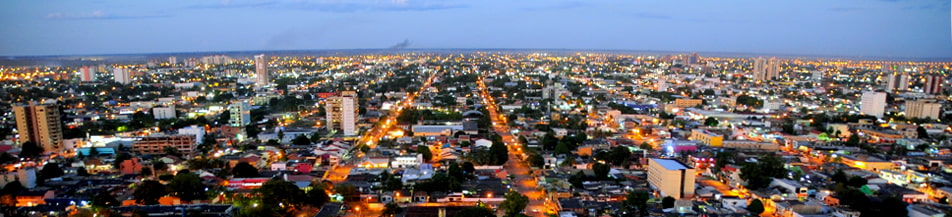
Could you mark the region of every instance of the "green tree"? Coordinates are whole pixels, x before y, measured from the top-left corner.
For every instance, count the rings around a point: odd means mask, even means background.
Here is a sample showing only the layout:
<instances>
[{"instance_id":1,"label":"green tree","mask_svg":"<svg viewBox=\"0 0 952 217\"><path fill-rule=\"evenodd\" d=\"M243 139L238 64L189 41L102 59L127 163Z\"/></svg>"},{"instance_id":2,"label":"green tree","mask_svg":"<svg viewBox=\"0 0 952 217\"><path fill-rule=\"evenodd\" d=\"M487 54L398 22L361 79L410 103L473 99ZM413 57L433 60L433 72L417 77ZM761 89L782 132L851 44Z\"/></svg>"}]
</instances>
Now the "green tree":
<instances>
[{"instance_id":1,"label":"green tree","mask_svg":"<svg viewBox=\"0 0 952 217\"><path fill-rule=\"evenodd\" d=\"M429 146L425 145L418 145L417 150L418 155L419 154L422 154L423 159L425 162L429 162L432 158L432 154L429 148Z\"/></svg>"},{"instance_id":2,"label":"green tree","mask_svg":"<svg viewBox=\"0 0 952 217\"><path fill-rule=\"evenodd\" d=\"M391 216L391 217L402 212L403 210L404 209L397 204L398 203L393 202L389 202L384 206L384 210L383 211L382 216Z\"/></svg>"},{"instance_id":3,"label":"green tree","mask_svg":"<svg viewBox=\"0 0 952 217\"><path fill-rule=\"evenodd\" d=\"M45 180L47 179L59 177L64 175L64 171L60 168L58 164L54 163L49 163L45 165L42 167L44 168L39 171L38 178L41 180Z\"/></svg>"},{"instance_id":4,"label":"green tree","mask_svg":"<svg viewBox=\"0 0 952 217\"><path fill-rule=\"evenodd\" d=\"M859 146L860 142L861 142L859 137L858 134L853 134L847 139L846 144L846 145L851 147L855 147Z\"/></svg>"},{"instance_id":5,"label":"green tree","mask_svg":"<svg viewBox=\"0 0 952 217\"><path fill-rule=\"evenodd\" d=\"M93 199L92 204L93 206L103 208L107 207L111 207L121 205L121 204L115 197L111 195L109 191L105 190L103 190L96 194L96 195Z\"/></svg>"},{"instance_id":6,"label":"green tree","mask_svg":"<svg viewBox=\"0 0 952 217\"><path fill-rule=\"evenodd\" d=\"M555 154L557 155L562 154L567 154L565 155L571 154L571 151L568 144L565 142L557 142L559 143L555 146L554 153Z\"/></svg>"},{"instance_id":7,"label":"green tree","mask_svg":"<svg viewBox=\"0 0 952 217\"><path fill-rule=\"evenodd\" d=\"M705 120L704 125L709 126L716 126L720 123L719 122L716 118L712 117L707 117Z\"/></svg>"},{"instance_id":8,"label":"green tree","mask_svg":"<svg viewBox=\"0 0 952 217\"><path fill-rule=\"evenodd\" d=\"M202 184L201 179L197 174L189 172L179 172L167 185L170 194L178 197L184 201L203 200L207 198L205 191L206 186Z\"/></svg>"},{"instance_id":9,"label":"green tree","mask_svg":"<svg viewBox=\"0 0 952 217\"><path fill-rule=\"evenodd\" d=\"M647 202L649 198L648 192L642 191L630 191L626 196L625 200L623 200L620 208L622 216L635 216L636 210L640 216L648 216L647 206Z\"/></svg>"},{"instance_id":10,"label":"green tree","mask_svg":"<svg viewBox=\"0 0 952 217\"><path fill-rule=\"evenodd\" d=\"M523 195L516 191L510 191L505 194L505 199L500 205L499 203L499 208L505 210L505 216L511 217L516 216L522 212L528 204L529 200L527 196Z\"/></svg>"},{"instance_id":11,"label":"green tree","mask_svg":"<svg viewBox=\"0 0 952 217\"><path fill-rule=\"evenodd\" d=\"M609 158L609 160L613 166L621 166L625 164L630 160L631 156L631 152L629 148L624 146L617 146L612 149Z\"/></svg>"},{"instance_id":12,"label":"green tree","mask_svg":"<svg viewBox=\"0 0 952 217\"><path fill-rule=\"evenodd\" d=\"M298 186L291 182L283 180L276 179L274 180L270 180L266 182L259 188L255 192L261 195L261 202L267 207L279 207L297 205L303 205L307 203L308 199L307 195Z\"/></svg>"},{"instance_id":13,"label":"green tree","mask_svg":"<svg viewBox=\"0 0 952 217\"><path fill-rule=\"evenodd\" d=\"M750 212L756 215L759 215L765 211L764 205L760 199L753 199L747 208Z\"/></svg>"},{"instance_id":14,"label":"green tree","mask_svg":"<svg viewBox=\"0 0 952 217\"><path fill-rule=\"evenodd\" d=\"M493 142L489 150L492 161L491 164L494 165L500 165L504 164L508 161L509 157L508 149L505 146L502 142Z\"/></svg>"},{"instance_id":15,"label":"green tree","mask_svg":"<svg viewBox=\"0 0 952 217\"><path fill-rule=\"evenodd\" d=\"M787 170L783 168L783 164L779 157L771 154L760 158L758 162L754 163L746 163L741 169L740 177L747 181L747 187L751 189L758 189L767 187L772 180L772 178L781 178L786 176Z\"/></svg>"},{"instance_id":16,"label":"green tree","mask_svg":"<svg viewBox=\"0 0 952 217\"><path fill-rule=\"evenodd\" d=\"M306 192L307 204L315 207L319 207L330 201L330 199L326 191L327 186L323 183L319 182L315 182L310 185L311 188L312 189Z\"/></svg>"},{"instance_id":17,"label":"green tree","mask_svg":"<svg viewBox=\"0 0 952 217\"><path fill-rule=\"evenodd\" d=\"M238 162L232 170L232 174L237 178L247 178L258 177L260 176L258 170L258 169L246 162Z\"/></svg>"},{"instance_id":18,"label":"green tree","mask_svg":"<svg viewBox=\"0 0 952 217\"><path fill-rule=\"evenodd\" d=\"M928 133L924 127L920 126L918 126L917 129L917 135L919 139L928 139L930 138Z\"/></svg>"},{"instance_id":19,"label":"green tree","mask_svg":"<svg viewBox=\"0 0 952 217\"><path fill-rule=\"evenodd\" d=\"M251 140L256 140L258 135L261 131L257 126L253 125L247 125L245 128L245 132L248 138L253 139Z\"/></svg>"},{"instance_id":20,"label":"green tree","mask_svg":"<svg viewBox=\"0 0 952 217\"><path fill-rule=\"evenodd\" d=\"M146 180L139 183L136 187L133 193L133 196L138 204L149 205L154 205L159 203L158 199L167 194L165 186L157 181L153 180Z\"/></svg>"},{"instance_id":21,"label":"green tree","mask_svg":"<svg viewBox=\"0 0 952 217\"><path fill-rule=\"evenodd\" d=\"M662 208L664 208L665 209L674 207L674 204L676 200L675 198L668 196L667 196L662 199Z\"/></svg>"},{"instance_id":22,"label":"green tree","mask_svg":"<svg viewBox=\"0 0 952 217\"><path fill-rule=\"evenodd\" d=\"M466 161L468 162L464 162L462 168L465 173L470 175L475 174L475 166L472 162Z\"/></svg>"},{"instance_id":23,"label":"green tree","mask_svg":"<svg viewBox=\"0 0 952 217\"><path fill-rule=\"evenodd\" d=\"M593 171L596 178L597 179L607 179L611 168L608 164L595 163L593 166Z\"/></svg>"},{"instance_id":24,"label":"green tree","mask_svg":"<svg viewBox=\"0 0 952 217\"><path fill-rule=\"evenodd\" d=\"M334 191L342 196L346 202L352 202L359 201L360 199L360 192L358 191L356 186L349 184L344 183L346 184L340 184L334 187Z\"/></svg>"},{"instance_id":25,"label":"green tree","mask_svg":"<svg viewBox=\"0 0 952 217\"><path fill-rule=\"evenodd\" d=\"M40 156L44 151L43 147L40 146L36 143L32 141L27 141L21 144L21 151L19 155L20 157L29 158L36 158Z\"/></svg>"},{"instance_id":26,"label":"green tree","mask_svg":"<svg viewBox=\"0 0 952 217\"><path fill-rule=\"evenodd\" d=\"M308 138L303 134L299 134L299 135L295 137L292 141L292 144L299 146L306 146L311 144L311 140Z\"/></svg>"}]
</instances>

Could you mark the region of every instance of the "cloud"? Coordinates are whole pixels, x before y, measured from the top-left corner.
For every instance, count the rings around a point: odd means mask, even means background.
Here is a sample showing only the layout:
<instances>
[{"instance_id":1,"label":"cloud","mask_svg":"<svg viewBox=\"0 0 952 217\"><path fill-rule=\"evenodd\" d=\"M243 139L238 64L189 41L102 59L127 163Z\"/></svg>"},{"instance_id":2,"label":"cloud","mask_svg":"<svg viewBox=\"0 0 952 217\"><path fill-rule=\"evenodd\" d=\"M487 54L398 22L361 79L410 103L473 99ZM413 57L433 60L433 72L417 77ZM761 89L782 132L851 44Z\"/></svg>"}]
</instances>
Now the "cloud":
<instances>
[{"instance_id":1,"label":"cloud","mask_svg":"<svg viewBox=\"0 0 952 217\"><path fill-rule=\"evenodd\" d=\"M73 14L56 12L47 14L45 17L46 19L59 20L107 20L130 19L144 19L157 18L170 17L167 15L118 15L106 13L102 11L97 10L89 13Z\"/></svg>"}]
</instances>

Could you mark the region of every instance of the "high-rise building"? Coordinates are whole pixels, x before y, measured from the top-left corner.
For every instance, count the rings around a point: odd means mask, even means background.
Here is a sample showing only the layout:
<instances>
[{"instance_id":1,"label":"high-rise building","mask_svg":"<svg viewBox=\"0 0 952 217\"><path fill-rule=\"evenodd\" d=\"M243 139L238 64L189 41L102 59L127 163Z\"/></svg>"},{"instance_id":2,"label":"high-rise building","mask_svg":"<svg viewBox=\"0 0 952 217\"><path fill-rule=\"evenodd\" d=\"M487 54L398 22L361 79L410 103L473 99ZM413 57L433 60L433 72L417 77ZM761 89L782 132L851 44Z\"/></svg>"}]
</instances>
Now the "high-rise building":
<instances>
[{"instance_id":1,"label":"high-rise building","mask_svg":"<svg viewBox=\"0 0 952 217\"><path fill-rule=\"evenodd\" d=\"M229 107L230 117L229 124L235 127L242 127L246 126L251 123L250 108L250 104L246 101L242 101L231 104Z\"/></svg>"},{"instance_id":2,"label":"high-rise building","mask_svg":"<svg viewBox=\"0 0 952 217\"><path fill-rule=\"evenodd\" d=\"M159 120L168 119L172 119L177 117L176 110L174 105L168 105L170 106L162 107L156 107L152 108L152 112L155 119Z\"/></svg>"},{"instance_id":3,"label":"high-rise building","mask_svg":"<svg viewBox=\"0 0 952 217\"><path fill-rule=\"evenodd\" d=\"M256 85L260 87L267 86L270 82L270 76L267 69L267 64L268 64L266 56L263 54L255 55L254 57L256 72Z\"/></svg>"},{"instance_id":4,"label":"high-rise building","mask_svg":"<svg viewBox=\"0 0 952 217\"><path fill-rule=\"evenodd\" d=\"M357 95L355 91L344 91L336 96L327 98L325 111L326 113L327 128L341 130L344 135L356 135L356 125L358 113L357 108Z\"/></svg>"},{"instance_id":5,"label":"high-rise building","mask_svg":"<svg viewBox=\"0 0 952 217\"><path fill-rule=\"evenodd\" d=\"M883 117L885 110L886 102L886 98L887 94L883 92L864 92L862 95L860 105L860 113L874 116L879 117Z\"/></svg>"},{"instance_id":6,"label":"high-rise building","mask_svg":"<svg viewBox=\"0 0 952 217\"><path fill-rule=\"evenodd\" d=\"M690 55L692 56L689 56L688 61L689 64L699 64L700 62L700 57L698 53L695 52Z\"/></svg>"},{"instance_id":7,"label":"high-rise building","mask_svg":"<svg viewBox=\"0 0 952 217\"><path fill-rule=\"evenodd\" d=\"M168 56L168 61L169 65L175 66L174 65L178 62L176 57L174 56L170 56L169 58Z\"/></svg>"},{"instance_id":8,"label":"high-rise building","mask_svg":"<svg viewBox=\"0 0 952 217\"><path fill-rule=\"evenodd\" d=\"M942 93L943 86L944 80L943 76L930 75L929 76L925 76L925 78L923 88L923 93L933 95Z\"/></svg>"},{"instance_id":9,"label":"high-rise building","mask_svg":"<svg viewBox=\"0 0 952 217\"><path fill-rule=\"evenodd\" d=\"M687 198L693 198L695 190L695 169L688 166L676 160L666 159L650 158L648 164L648 181L651 188L657 190L664 196L669 196L676 199Z\"/></svg>"},{"instance_id":10,"label":"high-rise building","mask_svg":"<svg viewBox=\"0 0 952 217\"><path fill-rule=\"evenodd\" d=\"M96 75L95 71L88 66L83 66L80 70L80 71L79 75L82 82L92 82L96 80Z\"/></svg>"},{"instance_id":11,"label":"high-rise building","mask_svg":"<svg viewBox=\"0 0 952 217\"><path fill-rule=\"evenodd\" d=\"M113 69L113 73L115 81L121 84L128 84L132 82L132 75L129 71L129 69L120 67L117 67Z\"/></svg>"},{"instance_id":12,"label":"high-rise building","mask_svg":"<svg viewBox=\"0 0 952 217\"><path fill-rule=\"evenodd\" d=\"M909 77L907 74L899 72L894 72L887 76L887 83L884 89L888 92L899 91L903 91L908 89L909 80L908 82Z\"/></svg>"},{"instance_id":13,"label":"high-rise building","mask_svg":"<svg viewBox=\"0 0 952 217\"><path fill-rule=\"evenodd\" d=\"M43 148L45 152L59 152L62 148L62 138L61 119L58 107L54 104L38 104L32 102L28 105L18 105L14 106L14 112L17 124L18 140L21 144L28 141L31 141Z\"/></svg>"},{"instance_id":14,"label":"high-rise building","mask_svg":"<svg viewBox=\"0 0 952 217\"><path fill-rule=\"evenodd\" d=\"M918 118L925 119L930 118L934 119L938 118L941 111L941 104L937 103L933 100L910 100L905 102L905 118Z\"/></svg>"},{"instance_id":15,"label":"high-rise building","mask_svg":"<svg viewBox=\"0 0 952 217\"><path fill-rule=\"evenodd\" d=\"M769 60L762 57L756 57L753 62L753 70L752 72L754 80L758 81L771 80L779 76L780 65L779 60L772 56Z\"/></svg>"}]
</instances>

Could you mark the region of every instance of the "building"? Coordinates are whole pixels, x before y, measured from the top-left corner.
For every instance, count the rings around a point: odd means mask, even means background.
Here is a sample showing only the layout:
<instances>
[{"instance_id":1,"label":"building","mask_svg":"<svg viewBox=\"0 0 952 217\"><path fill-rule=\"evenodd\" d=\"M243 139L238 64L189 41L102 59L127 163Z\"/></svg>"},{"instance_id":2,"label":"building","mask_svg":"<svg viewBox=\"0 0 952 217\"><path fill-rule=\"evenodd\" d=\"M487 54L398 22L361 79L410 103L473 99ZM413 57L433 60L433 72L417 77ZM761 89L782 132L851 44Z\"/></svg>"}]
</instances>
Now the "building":
<instances>
[{"instance_id":1,"label":"building","mask_svg":"<svg viewBox=\"0 0 952 217\"><path fill-rule=\"evenodd\" d=\"M879 117L883 117L885 109L886 103L886 98L887 94L882 92L864 92L861 98L860 107L860 113L874 116Z\"/></svg>"},{"instance_id":2,"label":"building","mask_svg":"<svg viewBox=\"0 0 952 217\"><path fill-rule=\"evenodd\" d=\"M941 104L937 103L933 100L911 100L905 102L905 118L915 118L926 119L930 118L935 119L940 118L941 108Z\"/></svg>"},{"instance_id":3,"label":"building","mask_svg":"<svg viewBox=\"0 0 952 217\"><path fill-rule=\"evenodd\" d=\"M326 127L329 129L334 129L342 131L344 135L356 135L356 125L358 113L357 108L357 95L355 91L344 91L336 96L330 97L326 100L326 118L327 122Z\"/></svg>"},{"instance_id":4,"label":"building","mask_svg":"<svg viewBox=\"0 0 952 217\"><path fill-rule=\"evenodd\" d=\"M96 81L96 72L88 66L83 66L80 70L80 78L82 82L91 82Z\"/></svg>"},{"instance_id":5,"label":"building","mask_svg":"<svg viewBox=\"0 0 952 217\"><path fill-rule=\"evenodd\" d=\"M205 134L205 128L195 125L193 125L179 129L178 130L178 134L185 135L190 135L195 136L195 141L201 143L199 142L204 142L203 141Z\"/></svg>"},{"instance_id":6,"label":"building","mask_svg":"<svg viewBox=\"0 0 952 217\"><path fill-rule=\"evenodd\" d=\"M246 101L241 101L231 104L229 107L229 111L230 115L229 124L235 127L243 127L248 125L251 121L250 110L251 112L250 104Z\"/></svg>"},{"instance_id":7,"label":"building","mask_svg":"<svg viewBox=\"0 0 952 217\"><path fill-rule=\"evenodd\" d=\"M820 81L823 79L824 71L818 70L816 70L812 72L811 79L815 80Z\"/></svg>"},{"instance_id":8,"label":"building","mask_svg":"<svg viewBox=\"0 0 952 217\"><path fill-rule=\"evenodd\" d=\"M754 58L753 70L752 72L754 80L758 81L771 80L779 76L780 65L779 60L774 57L767 59L762 57Z\"/></svg>"},{"instance_id":9,"label":"building","mask_svg":"<svg viewBox=\"0 0 952 217\"><path fill-rule=\"evenodd\" d=\"M908 89L909 81L909 75L899 72L893 72L892 74L888 75L887 79L887 83L884 91L890 92L897 91L903 91Z\"/></svg>"},{"instance_id":10,"label":"building","mask_svg":"<svg viewBox=\"0 0 952 217\"><path fill-rule=\"evenodd\" d=\"M270 82L270 76L267 70L267 64L268 64L266 56L264 54L254 55L255 69L256 77L255 84L260 87L267 86Z\"/></svg>"},{"instance_id":11,"label":"building","mask_svg":"<svg viewBox=\"0 0 952 217\"><path fill-rule=\"evenodd\" d=\"M114 79L117 82L121 84L128 84L132 82L132 75L128 68L124 68L118 67L113 69L113 73Z\"/></svg>"},{"instance_id":12,"label":"building","mask_svg":"<svg viewBox=\"0 0 952 217\"><path fill-rule=\"evenodd\" d=\"M688 64L699 64L700 62L700 57L698 53L695 52L691 54L688 59Z\"/></svg>"},{"instance_id":13,"label":"building","mask_svg":"<svg viewBox=\"0 0 952 217\"><path fill-rule=\"evenodd\" d=\"M944 80L942 76L931 75L929 76L925 76L925 78L923 88L923 93L933 95L942 93L942 91Z\"/></svg>"},{"instance_id":14,"label":"building","mask_svg":"<svg viewBox=\"0 0 952 217\"><path fill-rule=\"evenodd\" d=\"M44 149L45 152L62 152L62 144L63 137L62 133L59 109L56 104L38 104L32 102L28 105L14 105L14 113L17 125L18 140L21 144L28 141L32 141Z\"/></svg>"},{"instance_id":15,"label":"building","mask_svg":"<svg viewBox=\"0 0 952 217\"><path fill-rule=\"evenodd\" d=\"M676 160L666 159L650 158L648 164L648 180L650 188L657 190L663 196L670 196L676 199L687 198L692 198L694 195L696 170Z\"/></svg>"},{"instance_id":16,"label":"building","mask_svg":"<svg viewBox=\"0 0 952 217\"><path fill-rule=\"evenodd\" d=\"M691 99L683 98L679 98L674 100L676 101L674 102L675 106L684 108L688 107L692 107L703 104L703 99Z\"/></svg>"},{"instance_id":17,"label":"building","mask_svg":"<svg viewBox=\"0 0 952 217\"><path fill-rule=\"evenodd\" d=\"M144 137L133 142L133 151L143 154L165 154L165 147L171 147L176 149L185 156L189 157L193 155L195 144L195 140L194 136L188 135L175 135L173 136L156 136Z\"/></svg>"},{"instance_id":18,"label":"building","mask_svg":"<svg viewBox=\"0 0 952 217\"><path fill-rule=\"evenodd\" d=\"M176 112L174 105L171 105L167 107L156 107L152 109L152 113L155 119L159 120L164 119L173 119L177 117Z\"/></svg>"},{"instance_id":19,"label":"building","mask_svg":"<svg viewBox=\"0 0 952 217\"><path fill-rule=\"evenodd\" d=\"M168 57L168 62L170 66L173 66L178 63L177 58L175 56L172 56Z\"/></svg>"},{"instance_id":20,"label":"building","mask_svg":"<svg viewBox=\"0 0 952 217\"><path fill-rule=\"evenodd\" d=\"M701 129L694 129L691 133L690 140L697 141L701 143L709 146L720 147L723 145L724 136L716 133Z\"/></svg>"},{"instance_id":21,"label":"building","mask_svg":"<svg viewBox=\"0 0 952 217\"><path fill-rule=\"evenodd\" d=\"M36 187L37 183L37 168L30 166L18 169L16 173L16 178L24 188L31 189Z\"/></svg>"}]
</instances>

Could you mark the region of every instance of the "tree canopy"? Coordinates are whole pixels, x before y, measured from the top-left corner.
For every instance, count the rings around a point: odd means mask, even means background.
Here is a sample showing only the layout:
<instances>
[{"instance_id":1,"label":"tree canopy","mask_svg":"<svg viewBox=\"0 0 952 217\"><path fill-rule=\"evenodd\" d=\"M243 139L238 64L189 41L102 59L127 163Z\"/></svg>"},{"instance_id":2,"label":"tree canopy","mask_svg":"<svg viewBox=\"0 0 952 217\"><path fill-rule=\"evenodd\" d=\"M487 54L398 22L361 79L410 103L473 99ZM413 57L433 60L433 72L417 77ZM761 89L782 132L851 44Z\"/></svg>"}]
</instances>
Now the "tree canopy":
<instances>
[{"instance_id":1,"label":"tree canopy","mask_svg":"<svg viewBox=\"0 0 952 217\"><path fill-rule=\"evenodd\" d=\"M516 191L510 191L505 194L505 199L500 205L499 203L499 208L505 210L505 216L516 216L525 209L526 206L528 205L529 199L527 196L523 195Z\"/></svg>"}]
</instances>

